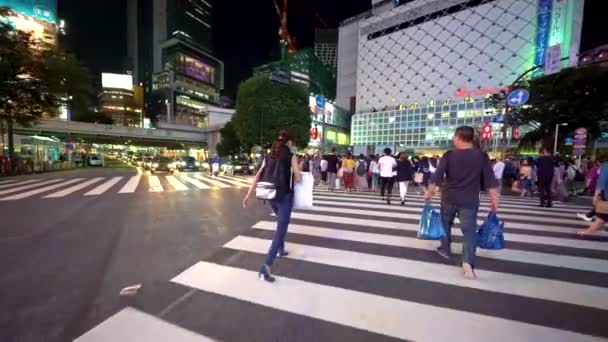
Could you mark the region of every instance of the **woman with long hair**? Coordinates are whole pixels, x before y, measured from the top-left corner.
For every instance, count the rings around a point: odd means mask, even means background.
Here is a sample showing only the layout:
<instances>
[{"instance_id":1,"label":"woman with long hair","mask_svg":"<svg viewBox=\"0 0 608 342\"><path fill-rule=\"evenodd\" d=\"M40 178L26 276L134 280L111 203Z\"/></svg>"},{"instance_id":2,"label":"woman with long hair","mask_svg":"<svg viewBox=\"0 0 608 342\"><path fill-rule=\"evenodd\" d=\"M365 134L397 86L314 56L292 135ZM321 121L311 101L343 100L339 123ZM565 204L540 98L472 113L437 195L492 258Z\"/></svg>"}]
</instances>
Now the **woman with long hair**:
<instances>
[{"instance_id":1,"label":"woman with long hair","mask_svg":"<svg viewBox=\"0 0 608 342\"><path fill-rule=\"evenodd\" d=\"M371 173L372 177L372 191L375 193L379 184L380 176L380 172L379 165L378 161L379 159L377 155L373 155L375 156L372 156L372 160L370 163L369 172Z\"/></svg>"},{"instance_id":2,"label":"woman with long hair","mask_svg":"<svg viewBox=\"0 0 608 342\"><path fill-rule=\"evenodd\" d=\"M276 187L276 197L270 201L271 206L277 218L277 227L270 247L264 263L259 270L259 275L260 279L273 283L276 279L272 276L271 269L273 262L277 256L282 257L287 255L284 242L291 216L294 201L293 182L301 182L301 167L296 154L296 145L294 135L289 131L284 129L280 131L279 136L272 146L270 155L265 158L262 168L258 171L253 182L242 203L244 208L247 208L249 199L257 184L262 179L270 179Z\"/></svg>"},{"instance_id":3,"label":"woman with long hair","mask_svg":"<svg viewBox=\"0 0 608 342\"><path fill-rule=\"evenodd\" d=\"M396 180L399 185L401 204L402 206L405 205L408 188L409 183L413 180L413 176L414 172L413 166L409 159L407 153L402 153L399 155L399 159L397 163L397 173Z\"/></svg>"}]
</instances>

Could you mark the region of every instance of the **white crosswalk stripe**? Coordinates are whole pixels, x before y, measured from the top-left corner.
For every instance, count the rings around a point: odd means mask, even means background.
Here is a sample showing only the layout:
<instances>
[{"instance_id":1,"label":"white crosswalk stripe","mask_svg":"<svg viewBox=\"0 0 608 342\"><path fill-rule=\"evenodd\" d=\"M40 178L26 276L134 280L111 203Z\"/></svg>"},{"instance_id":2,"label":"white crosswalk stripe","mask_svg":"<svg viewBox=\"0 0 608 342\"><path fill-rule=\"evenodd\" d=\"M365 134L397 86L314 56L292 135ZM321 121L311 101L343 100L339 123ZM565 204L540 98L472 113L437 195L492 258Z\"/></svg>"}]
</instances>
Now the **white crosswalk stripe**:
<instances>
[{"instance_id":1,"label":"white crosswalk stripe","mask_svg":"<svg viewBox=\"0 0 608 342\"><path fill-rule=\"evenodd\" d=\"M72 196L84 196L88 197L112 194L127 194L139 192L169 192L176 191L181 192L201 190L242 189L250 186L247 182L248 178L240 178L222 175L214 178L197 173L184 174L184 173L173 175L149 175L139 174L131 176L117 176L109 178L99 177L89 179L81 178L73 179L68 183L60 183L66 180L61 178L51 179L33 179L21 181L11 180L0 183L0 196L14 194L6 200L14 200L28 198L53 190L58 189L56 193L49 194L39 198L54 199ZM67 189L62 189L68 184L73 185ZM80 190L88 190L83 193L79 193ZM48 189L49 185L57 185Z\"/></svg>"},{"instance_id":2,"label":"white crosswalk stripe","mask_svg":"<svg viewBox=\"0 0 608 342\"><path fill-rule=\"evenodd\" d=\"M164 189L158 177L159 176L149 176L148 179L149 188L148 191L151 192L162 192L165 190Z\"/></svg>"},{"instance_id":3,"label":"white crosswalk stripe","mask_svg":"<svg viewBox=\"0 0 608 342\"><path fill-rule=\"evenodd\" d=\"M42 180L40 179L30 179L32 180L27 180L19 182L16 181L18 180L12 180L1 182L0 183L0 189L3 189L11 187L39 182Z\"/></svg>"},{"instance_id":4,"label":"white crosswalk stripe","mask_svg":"<svg viewBox=\"0 0 608 342\"><path fill-rule=\"evenodd\" d=\"M102 184L90 191L85 194L85 196L95 196L103 194L123 179L123 177L118 176L120 177L114 177Z\"/></svg>"},{"instance_id":5,"label":"white crosswalk stripe","mask_svg":"<svg viewBox=\"0 0 608 342\"><path fill-rule=\"evenodd\" d=\"M477 281L464 280L458 263L443 263L434 251L438 245L438 241L423 241L415 238L423 202L414 194L405 209L398 205L388 206L379 201L379 195L315 193L314 208L293 211L286 241L288 255L282 260L277 258L276 283L270 284L256 279L257 273L249 266L253 257L261 264L268 251L276 226L276 221L261 221L223 246L222 258L198 262L173 278L172 282L224 298L237 299L247 306L251 303L274 310L274 315L295 314L368 332L406 340L497 341L531 340L570 341L601 341L608 338L608 330L598 321L598 325L576 324L608 312L608 243L604 240L577 239L573 233L586 225L573 220L570 211L563 213L562 209L575 211L579 209L562 203L560 209L534 208L531 201L509 198L511 209L498 214L505 222L507 248L499 251L478 250ZM460 228L453 228L452 252L457 261L462 251ZM560 312L571 312L575 321L565 326ZM605 240L608 235L604 231L596 236ZM277 339L276 335L269 333L268 340ZM342 276L352 279L353 283L342 280ZM479 223L487 212L483 208ZM411 284L402 288L396 284Z\"/></svg>"},{"instance_id":6,"label":"white crosswalk stripe","mask_svg":"<svg viewBox=\"0 0 608 342\"><path fill-rule=\"evenodd\" d=\"M43 198L57 198L64 197L70 194L83 189L100 181L104 179L103 177L98 177L89 180L83 183L75 185L71 187L52 194L46 196Z\"/></svg>"},{"instance_id":7,"label":"white crosswalk stripe","mask_svg":"<svg viewBox=\"0 0 608 342\"><path fill-rule=\"evenodd\" d=\"M59 183L47 186L33 190L18 194L7 197L0 199L0 200L4 201L17 200L27 198L39 194L57 189L61 187L69 185L84 180L83 178L78 178ZM49 183L57 183L55 179L55 181ZM37 185L43 185L41 183Z\"/></svg>"},{"instance_id":8,"label":"white crosswalk stripe","mask_svg":"<svg viewBox=\"0 0 608 342\"><path fill-rule=\"evenodd\" d=\"M174 341L179 342L210 342L214 340L199 334L195 333L161 320L153 316L140 311L133 308L127 307L78 338L73 342L94 342L117 341L135 341L158 342ZM171 339L167 339L170 335Z\"/></svg>"},{"instance_id":9,"label":"white crosswalk stripe","mask_svg":"<svg viewBox=\"0 0 608 342\"><path fill-rule=\"evenodd\" d=\"M131 193L135 192L137 188L142 177L139 173L138 175L134 176L131 177L129 181L125 184L119 192L120 193Z\"/></svg>"},{"instance_id":10,"label":"white crosswalk stripe","mask_svg":"<svg viewBox=\"0 0 608 342\"><path fill-rule=\"evenodd\" d=\"M175 190L176 191L185 191L189 190L189 188L173 176L167 176L165 177L169 183Z\"/></svg>"},{"instance_id":11,"label":"white crosswalk stripe","mask_svg":"<svg viewBox=\"0 0 608 342\"><path fill-rule=\"evenodd\" d=\"M46 181L35 183L37 184L31 184L18 186L16 187L12 187L8 189L0 191L0 195L3 195L17 192L34 188L41 186L59 182L63 180L64 179L52 179Z\"/></svg>"},{"instance_id":12,"label":"white crosswalk stripe","mask_svg":"<svg viewBox=\"0 0 608 342\"><path fill-rule=\"evenodd\" d=\"M218 181L218 178L213 178L211 177L198 174L199 175L195 175L194 177L207 183L211 184L216 187L223 189L230 188L231 186Z\"/></svg>"},{"instance_id":13,"label":"white crosswalk stripe","mask_svg":"<svg viewBox=\"0 0 608 342\"><path fill-rule=\"evenodd\" d=\"M211 187L187 175L181 175L181 179L195 186L200 189L211 189Z\"/></svg>"}]
</instances>

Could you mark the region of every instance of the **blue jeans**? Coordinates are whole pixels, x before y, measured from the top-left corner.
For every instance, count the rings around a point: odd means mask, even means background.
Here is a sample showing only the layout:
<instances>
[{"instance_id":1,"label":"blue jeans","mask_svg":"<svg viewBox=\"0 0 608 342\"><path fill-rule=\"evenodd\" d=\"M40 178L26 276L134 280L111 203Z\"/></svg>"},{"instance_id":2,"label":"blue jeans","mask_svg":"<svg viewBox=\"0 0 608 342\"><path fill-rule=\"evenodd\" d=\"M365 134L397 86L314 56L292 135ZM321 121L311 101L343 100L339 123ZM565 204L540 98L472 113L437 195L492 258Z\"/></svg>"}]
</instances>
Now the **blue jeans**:
<instances>
[{"instance_id":1,"label":"blue jeans","mask_svg":"<svg viewBox=\"0 0 608 342\"><path fill-rule=\"evenodd\" d=\"M294 199L294 192L287 193L281 200L271 200L271 206L277 217L277 226L265 263L267 266L272 266L278 252L284 249L284 242L291 216Z\"/></svg>"},{"instance_id":2,"label":"blue jeans","mask_svg":"<svg viewBox=\"0 0 608 342\"><path fill-rule=\"evenodd\" d=\"M478 240L477 225L477 216L478 208L464 208L453 205L444 201L441 204L441 214L443 226L446 230L446 237L441 240L441 249L449 254L450 253L451 237L451 230L456 214L459 214L459 219L461 223L461 228L464 237L463 248L463 263L467 263L474 267L476 250Z\"/></svg>"}]
</instances>

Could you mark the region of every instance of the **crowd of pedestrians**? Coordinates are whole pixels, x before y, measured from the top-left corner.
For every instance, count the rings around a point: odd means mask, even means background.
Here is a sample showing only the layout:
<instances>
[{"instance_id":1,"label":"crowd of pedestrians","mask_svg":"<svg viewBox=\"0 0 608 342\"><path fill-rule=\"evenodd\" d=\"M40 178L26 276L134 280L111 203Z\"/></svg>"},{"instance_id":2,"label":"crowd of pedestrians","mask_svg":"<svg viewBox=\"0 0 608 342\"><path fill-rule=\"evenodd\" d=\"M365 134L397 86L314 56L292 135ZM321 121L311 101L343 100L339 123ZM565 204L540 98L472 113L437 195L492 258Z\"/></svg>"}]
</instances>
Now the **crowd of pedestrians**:
<instances>
[{"instance_id":1,"label":"crowd of pedestrians","mask_svg":"<svg viewBox=\"0 0 608 342\"><path fill-rule=\"evenodd\" d=\"M480 192L485 191L489 196L491 212L497 213L500 196L504 188L525 197L538 195L540 207L552 208L554 197L563 200L576 193L575 182L585 182L584 191L593 195L593 208L586 214L578 216L590 222L594 220L590 227L577 233L580 237L602 230L608 219L608 158L600 157L593 161L586 161L583 167L579 167L570 160L553 157L549 149L543 149L538 158L508 158L504 160L493 160L475 144L475 129L466 125L456 129L453 139L454 148L440 157L411 156L403 152L394 155L390 148L385 148L382 155L354 156L349 151L342 157L334 150L323 156L309 156L298 158L292 149L296 145L292 135L283 132L273 146L273 153L265 159L243 203L245 207L257 183L275 174L280 174L277 184L277 197L270 200L274 213L278 218L277 229L265 262L260 269L260 278L274 282L270 269L276 256L287 255L284 242L293 204L293 184L289 182L301 178L300 172L312 172L316 185L335 191L343 188L345 192L362 191L379 192L382 200L391 205L393 189L398 187L400 203L405 206L410 185L415 185L418 194L424 193L424 198L428 203L437 191L441 190L441 220L446 234L436 252L443 258L451 259L451 231L455 218L459 218L463 235L462 273L466 279L476 279L475 264L478 233L477 219L480 203ZM277 166L281 171L277 173Z\"/></svg>"}]
</instances>

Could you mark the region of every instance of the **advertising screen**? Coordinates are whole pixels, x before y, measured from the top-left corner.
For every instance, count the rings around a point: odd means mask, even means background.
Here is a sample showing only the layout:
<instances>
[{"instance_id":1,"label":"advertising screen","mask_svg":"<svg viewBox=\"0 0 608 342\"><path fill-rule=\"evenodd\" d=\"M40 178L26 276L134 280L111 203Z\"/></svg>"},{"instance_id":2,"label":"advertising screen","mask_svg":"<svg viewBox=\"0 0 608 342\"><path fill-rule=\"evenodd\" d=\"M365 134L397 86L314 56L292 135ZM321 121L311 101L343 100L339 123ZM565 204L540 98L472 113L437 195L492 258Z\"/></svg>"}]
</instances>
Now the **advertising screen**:
<instances>
[{"instance_id":1,"label":"advertising screen","mask_svg":"<svg viewBox=\"0 0 608 342\"><path fill-rule=\"evenodd\" d=\"M113 88L118 89L133 90L133 80L132 75L107 73L102 73L102 88Z\"/></svg>"},{"instance_id":2,"label":"advertising screen","mask_svg":"<svg viewBox=\"0 0 608 342\"><path fill-rule=\"evenodd\" d=\"M214 83L215 73L215 69L212 67L196 59L192 58L186 55L184 60L185 64L185 73L189 76L204 82L210 83Z\"/></svg>"},{"instance_id":3,"label":"advertising screen","mask_svg":"<svg viewBox=\"0 0 608 342\"><path fill-rule=\"evenodd\" d=\"M16 12L48 22L53 23L57 23L57 0L0 0L0 7L6 7L11 9Z\"/></svg>"}]
</instances>

